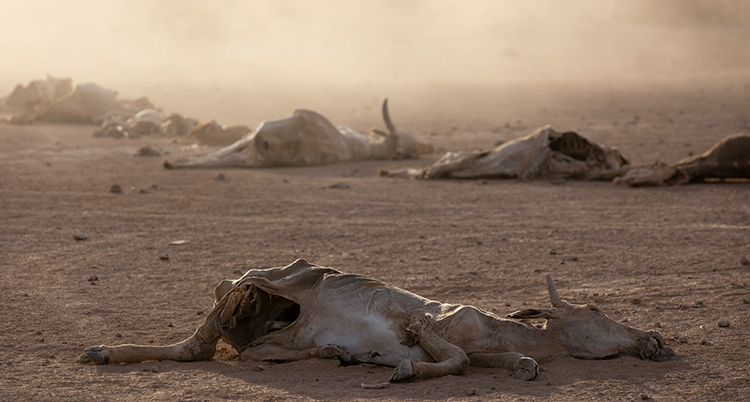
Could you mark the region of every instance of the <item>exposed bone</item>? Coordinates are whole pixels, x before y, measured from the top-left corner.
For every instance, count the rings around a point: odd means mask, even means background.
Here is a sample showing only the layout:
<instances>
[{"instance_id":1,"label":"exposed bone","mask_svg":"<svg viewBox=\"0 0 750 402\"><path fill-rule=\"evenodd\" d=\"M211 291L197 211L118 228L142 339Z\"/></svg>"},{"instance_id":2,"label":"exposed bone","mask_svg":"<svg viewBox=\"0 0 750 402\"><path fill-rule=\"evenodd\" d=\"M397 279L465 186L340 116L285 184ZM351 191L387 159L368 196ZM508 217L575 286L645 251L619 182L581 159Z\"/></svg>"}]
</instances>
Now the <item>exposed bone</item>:
<instances>
[{"instance_id":1,"label":"exposed bone","mask_svg":"<svg viewBox=\"0 0 750 402\"><path fill-rule=\"evenodd\" d=\"M365 390L370 389L380 389L387 388L390 386L390 382L381 382L383 383L369 384L361 383L361 389Z\"/></svg>"}]
</instances>

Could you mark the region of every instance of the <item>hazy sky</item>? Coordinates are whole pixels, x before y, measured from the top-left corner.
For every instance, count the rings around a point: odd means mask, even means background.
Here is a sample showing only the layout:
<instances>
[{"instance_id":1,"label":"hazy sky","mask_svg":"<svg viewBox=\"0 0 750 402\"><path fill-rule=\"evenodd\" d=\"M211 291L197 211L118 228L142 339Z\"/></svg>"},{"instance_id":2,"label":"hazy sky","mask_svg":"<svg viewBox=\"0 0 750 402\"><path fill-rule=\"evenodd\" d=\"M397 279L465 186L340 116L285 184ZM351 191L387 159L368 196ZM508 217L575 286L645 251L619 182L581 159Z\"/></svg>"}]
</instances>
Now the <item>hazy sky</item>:
<instances>
[{"instance_id":1,"label":"hazy sky","mask_svg":"<svg viewBox=\"0 0 750 402\"><path fill-rule=\"evenodd\" d=\"M748 65L749 40L740 36L728 44L719 31L694 33L688 30L623 24L612 21L616 0L545 1L541 0L508 1L498 0L446 1L436 0L285 0L263 1L218 0L26 0L0 2L0 50L2 54L0 89L5 92L15 84L48 75L71 76L76 82L87 81L115 84L124 82L229 86L324 85L358 85L370 83L511 82L522 80L623 79L641 74L668 75L694 73L698 70Z\"/></svg>"}]
</instances>

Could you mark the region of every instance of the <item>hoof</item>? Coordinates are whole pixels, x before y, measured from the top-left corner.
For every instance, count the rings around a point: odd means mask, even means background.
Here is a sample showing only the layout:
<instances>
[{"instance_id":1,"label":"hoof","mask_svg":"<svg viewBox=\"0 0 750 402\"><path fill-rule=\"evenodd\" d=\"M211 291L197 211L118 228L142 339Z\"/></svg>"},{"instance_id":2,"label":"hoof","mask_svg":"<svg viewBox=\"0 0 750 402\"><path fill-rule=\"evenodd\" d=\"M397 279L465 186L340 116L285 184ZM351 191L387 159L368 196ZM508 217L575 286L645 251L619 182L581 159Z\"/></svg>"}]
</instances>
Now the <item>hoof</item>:
<instances>
[{"instance_id":1,"label":"hoof","mask_svg":"<svg viewBox=\"0 0 750 402\"><path fill-rule=\"evenodd\" d=\"M333 346L327 346L319 348L319 357L325 359L331 359L336 358L341 354L341 350L337 347Z\"/></svg>"},{"instance_id":2,"label":"hoof","mask_svg":"<svg viewBox=\"0 0 750 402\"><path fill-rule=\"evenodd\" d=\"M518 360L515 366L516 370L514 374L514 377L521 380L528 381L534 380L538 374L538 364L532 359L528 357L523 357Z\"/></svg>"},{"instance_id":3,"label":"hoof","mask_svg":"<svg viewBox=\"0 0 750 402\"><path fill-rule=\"evenodd\" d=\"M85 350L85 355L92 361L98 365L104 365L109 363L109 358L108 353L101 345L96 347L90 347Z\"/></svg>"},{"instance_id":4,"label":"hoof","mask_svg":"<svg viewBox=\"0 0 750 402\"><path fill-rule=\"evenodd\" d=\"M389 379L390 382L402 382L411 380L415 378L416 376L412 362L408 360L403 360L394 370Z\"/></svg>"}]
</instances>

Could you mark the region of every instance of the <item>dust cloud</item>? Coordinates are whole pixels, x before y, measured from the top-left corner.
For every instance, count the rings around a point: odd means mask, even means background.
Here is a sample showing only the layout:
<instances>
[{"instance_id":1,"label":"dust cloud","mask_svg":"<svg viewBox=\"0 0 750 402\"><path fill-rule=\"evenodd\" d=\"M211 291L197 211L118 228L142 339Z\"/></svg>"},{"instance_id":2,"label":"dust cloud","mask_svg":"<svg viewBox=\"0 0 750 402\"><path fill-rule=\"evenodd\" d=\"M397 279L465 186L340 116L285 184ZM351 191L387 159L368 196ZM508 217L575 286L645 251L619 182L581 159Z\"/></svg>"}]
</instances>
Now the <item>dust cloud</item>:
<instances>
[{"instance_id":1,"label":"dust cloud","mask_svg":"<svg viewBox=\"0 0 750 402\"><path fill-rule=\"evenodd\" d=\"M747 9L727 25L713 17L693 26L661 20L647 9L638 9L649 2L633 0L625 10L618 0L578 0L574 2L539 0L474 0L470 2L435 0L277 0L273 1L205 0L27 0L0 4L3 61L0 65L0 93L8 93L14 85L50 74L71 77L77 82L96 82L133 96L145 94L158 97L159 91L175 86L269 94L277 91L333 89L412 88L439 85L498 85L523 82L625 82L647 79L681 79L746 69L750 66L750 36L747 29ZM708 3L725 5L738 3L726 0Z\"/></svg>"}]
</instances>

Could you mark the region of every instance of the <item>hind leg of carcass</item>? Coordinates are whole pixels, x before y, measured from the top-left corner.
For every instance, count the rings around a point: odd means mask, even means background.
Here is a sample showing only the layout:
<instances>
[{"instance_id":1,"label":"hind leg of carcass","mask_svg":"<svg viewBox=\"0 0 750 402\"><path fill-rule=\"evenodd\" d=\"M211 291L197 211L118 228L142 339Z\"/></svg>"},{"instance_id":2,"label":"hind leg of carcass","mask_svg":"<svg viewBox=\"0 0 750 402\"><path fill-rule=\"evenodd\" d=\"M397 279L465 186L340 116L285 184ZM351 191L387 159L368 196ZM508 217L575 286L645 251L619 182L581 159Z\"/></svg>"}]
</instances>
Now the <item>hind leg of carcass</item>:
<instances>
[{"instance_id":1,"label":"hind leg of carcass","mask_svg":"<svg viewBox=\"0 0 750 402\"><path fill-rule=\"evenodd\" d=\"M218 341L221 337L216 320L210 320L198 328L192 336L176 344L165 346L153 346L131 345L108 346L102 345L87 348L79 360L81 362L92 361L99 365L120 362L140 362L150 360L165 360L186 361L209 360L213 357Z\"/></svg>"},{"instance_id":2,"label":"hind leg of carcass","mask_svg":"<svg viewBox=\"0 0 750 402\"><path fill-rule=\"evenodd\" d=\"M536 378L538 374L538 364L532 358L523 356L521 353L513 352L507 352L505 353L472 353L469 355L470 365L482 367L494 367L515 370L514 377L523 380L530 381Z\"/></svg>"},{"instance_id":3,"label":"hind leg of carcass","mask_svg":"<svg viewBox=\"0 0 750 402\"><path fill-rule=\"evenodd\" d=\"M452 374L462 374L469 365L469 358L461 348L448 342L431 330L432 316L426 315L420 318L413 318L411 323L406 330L417 335L420 346L432 356L436 363L424 362L413 362L409 360L402 361L393 372L390 378L390 382L399 382L437 377Z\"/></svg>"},{"instance_id":4,"label":"hind leg of carcass","mask_svg":"<svg viewBox=\"0 0 750 402\"><path fill-rule=\"evenodd\" d=\"M263 344L249 348L241 353L240 358L242 360L255 359L253 360L276 361L295 361L315 358L328 359L335 359L341 354L341 350L337 347L333 346L326 346L302 350L291 350L267 344Z\"/></svg>"}]
</instances>

